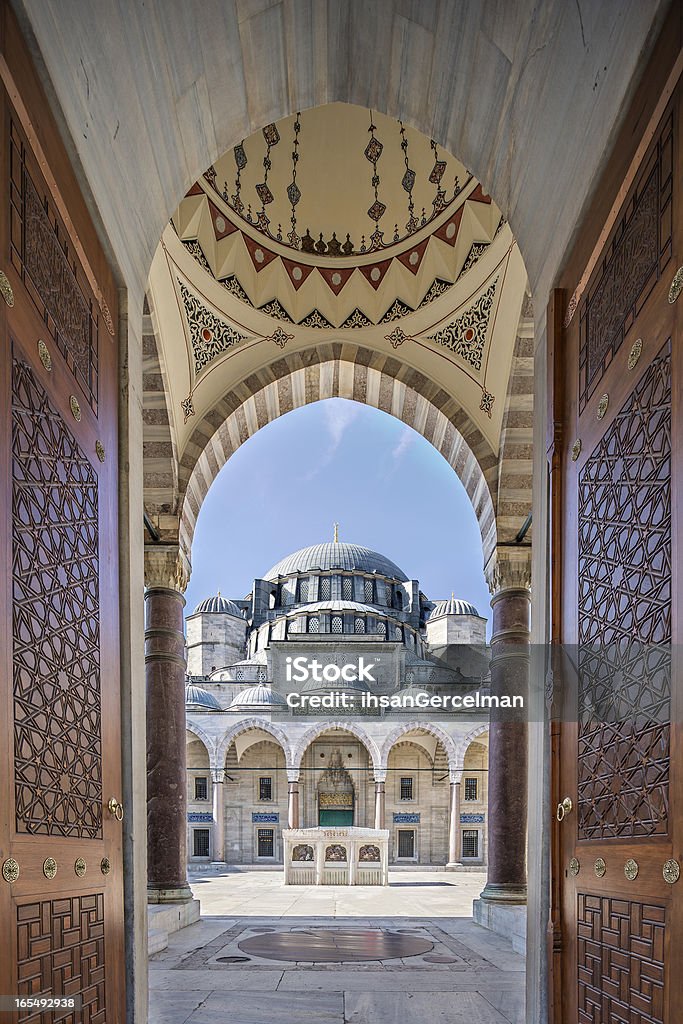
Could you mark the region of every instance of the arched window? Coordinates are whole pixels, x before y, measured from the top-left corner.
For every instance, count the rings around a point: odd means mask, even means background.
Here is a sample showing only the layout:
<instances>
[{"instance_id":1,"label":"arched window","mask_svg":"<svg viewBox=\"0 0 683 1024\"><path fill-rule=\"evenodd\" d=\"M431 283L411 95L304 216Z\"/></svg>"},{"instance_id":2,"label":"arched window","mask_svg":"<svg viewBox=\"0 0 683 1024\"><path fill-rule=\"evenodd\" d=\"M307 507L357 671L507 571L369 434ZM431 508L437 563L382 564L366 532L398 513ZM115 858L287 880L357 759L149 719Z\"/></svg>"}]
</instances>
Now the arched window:
<instances>
[{"instance_id":1,"label":"arched window","mask_svg":"<svg viewBox=\"0 0 683 1024\"><path fill-rule=\"evenodd\" d=\"M403 637L402 632L402 630L400 626L396 626L394 631L395 639L398 641L402 641Z\"/></svg>"},{"instance_id":2,"label":"arched window","mask_svg":"<svg viewBox=\"0 0 683 1024\"><path fill-rule=\"evenodd\" d=\"M343 633L343 620L341 616L333 616L332 618L331 629L333 634L339 634Z\"/></svg>"},{"instance_id":3,"label":"arched window","mask_svg":"<svg viewBox=\"0 0 683 1024\"><path fill-rule=\"evenodd\" d=\"M386 635L386 622L383 620L379 620L377 626L377 632L381 635Z\"/></svg>"},{"instance_id":4,"label":"arched window","mask_svg":"<svg viewBox=\"0 0 683 1024\"><path fill-rule=\"evenodd\" d=\"M366 603L371 604L373 603L374 591L373 580L369 579L364 579L364 598Z\"/></svg>"},{"instance_id":5,"label":"arched window","mask_svg":"<svg viewBox=\"0 0 683 1024\"><path fill-rule=\"evenodd\" d=\"M353 577L344 577L342 581L342 596L343 600L353 600Z\"/></svg>"},{"instance_id":6,"label":"arched window","mask_svg":"<svg viewBox=\"0 0 683 1024\"><path fill-rule=\"evenodd\" d=\"M354 623L354 632L357 634L362 634L366 632L366 627L365 618L361 616L356 616Z\"/></svg>"},{"instance_id":7,"label":"arched window","mask_svg":"<svg viewBox=\"0 0 683 1024\"><path fill-rule=\"evenodd\" d=\"M299 579L297 583L297 598L298 602L304 603L308 601L308 596L309 588L307 579Z\"/></svg>"},{"instance_id":8,"label":"arched window","mask_svg":"<svg viewBox=\"0 0 683 1024\"><path fill-rule=\"evenodd\" d=\"M320 630L320 621L318 616L310 616L308 620L308 633L318 633Z\"/></svg>"},{"instance_id":9,"label":"arched window","mask_svg":"<svg viewBox=\"0 0 683 1024\"><path fill-rule=\"evenodd\" d=\"M329 601L331 597L331 581L330 577L321 577L319 585L319 600L324 601Z\"/></svg>"},{"instance_id":10,"label":"arched window","mask_svg":"<svg viewBox=\"0 0 683 1024\"><path fill-rule=\"evenodd\" d=\"M402 591L398 588L396 588L395 595L395 605L398 610L403 610L403 595Z\"/></svg>"}]
</instances>

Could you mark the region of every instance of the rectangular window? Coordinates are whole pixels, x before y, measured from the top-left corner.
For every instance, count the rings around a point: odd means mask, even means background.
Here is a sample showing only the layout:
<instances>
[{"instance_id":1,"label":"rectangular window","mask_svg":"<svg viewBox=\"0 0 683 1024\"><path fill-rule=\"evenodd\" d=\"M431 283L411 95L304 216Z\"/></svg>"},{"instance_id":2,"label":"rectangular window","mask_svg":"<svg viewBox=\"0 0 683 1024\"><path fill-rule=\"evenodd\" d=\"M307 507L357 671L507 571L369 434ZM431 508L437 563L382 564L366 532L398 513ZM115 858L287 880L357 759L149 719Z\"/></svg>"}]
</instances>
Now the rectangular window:
<instances>
[{"instance_id":1,"label":"rectangular window","mask_svg":"<svg viewBox=\"0 0 683 1024\"><path fill-rule=\"evenodd\" d=\"M211 831L207 828L193 829L193 856L198 857L209 857L210 853L209 839Z\"/></svg>"},{"instance_id":2,"label":"rectangular window","mask_svg":"<svg viewBox=\"0 0 683 1024\"><path fill-rule=\"evenodd\" d=\"M410 801L414 799L413 786L413 777L401 777L400 782L400 799Z\"/></svg>"},{"instance_id":3,"label":"rectangular window","mask_svg":"<svg viewBox=\"0 0 683 1024\"><path fill-rule=\"evenodd\" d=\"M257 853L258 857L274 857L274 829L263 828L257 830Z\"/></svg>"},{"instance_id":4,"label":"rectangular window","mask_svg":"<svg viewBox=\"0 0 683 1024\"><path fill-rule=\"evenodd\" d=\"M465 778L465 801L474 801L478 800L478 782L477 778Z\"/></svg>"},{"instance_id":5,"label":"rectangular window","mask_svg":"<svg viewBox=\"0 0 683 1024\"><path fill-rule=\"evenodd\" d=\"M415 834L414 830L410 830L398 829L398 858L414 858L415 854Z\"/></svg>"},{"instance_id":6,"label":"rectangular window","mask_svg":"<svg viewBox=\"0 0 683 1024\"><path fill-rule=\"evenodd\" d=\"M463 830L462 837L462 858L477 858L479 854L478 846L479 830Z\"/></svg>"},{"instance_id":7,"label":"rectangular window","mask_svg":"<svg viewBox=\"0 0 683 1024\"><path fill-rule=\"evenodd\" d=\"M195 777L195 791L194 795L196 800L208 800L208 781L207 777Z\"/></svg>"},{"instance_id":8,"label":"rectangular window","mask_svg":"<svg viewBox=\"0 0 683 1024\"><path fill-rule=\"evenodd\" d=\"M272 777L259 777L259 801L272 801Z\"/></svg>"}]
</instances>

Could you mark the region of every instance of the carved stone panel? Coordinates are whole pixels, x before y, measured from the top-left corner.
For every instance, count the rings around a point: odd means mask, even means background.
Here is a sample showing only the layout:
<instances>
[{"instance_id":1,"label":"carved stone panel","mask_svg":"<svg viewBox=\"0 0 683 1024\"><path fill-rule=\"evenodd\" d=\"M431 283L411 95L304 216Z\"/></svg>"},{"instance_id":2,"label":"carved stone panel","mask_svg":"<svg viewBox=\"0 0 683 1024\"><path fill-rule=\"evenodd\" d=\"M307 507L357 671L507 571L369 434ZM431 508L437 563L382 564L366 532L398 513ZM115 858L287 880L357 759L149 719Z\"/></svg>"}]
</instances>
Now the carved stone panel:
<instances>
[{"instance_id":1,"label":"carved stone panel","mask_svg":"<svg viewBox=\"0 0 683 1024\"><path fill-rule=\"evenodd\" d=\"M666 912L663 906L579 893L578 898L577 940L578 950L578 1023L585 1024L627 1022L631 1024L664 1024L664 948Z\"/></svg>"},{"instance_id":2,"label":"carved stone panel","mask_svg":"<svg viewBox=\"0 0 683 1024\"><path fill-rule=\"evenodd\" d=\"M98 515L98 483L96 474L78 443L25 362L14 360L12 403L12 566L13 606L12 639L14 710L16 826L18 832L99 839L102 833L102 753L101 728Z\"/></svg>"},{"instance_id":3,"label":"carved stone panel","mask_svg":"<svg viewBox=\"0 0 683 1024\"><path fill-rule=\"evenodd\" d=\"M19 904L17 908L18 983L17 994L23 997L81 995L83 1009L76 1011L65 1008L41 1015L41 1011L28 1009L19 1012L19 1024L37 1024L44 1019L65 1024L106 1024L104 897L102 892L58 899Z\"/></svg>"},{"instance_id":4,"label":"carved stone panel","mask_svg":"<svg viewBox=\"0 0 683 1024\"><path fill-rule=\"evenodd\" d=\"M644 163L641 173L606 246L580 307L580 364L579 405L581 411L603 376L605 371L670 258L672 249L673 141L673 118L671 114L665 119L662 129Z\"/></svg>"},{"instance_id":5,"label":"carved stone panel","mask_svg":"<svg viewBox=\"0 0 683 1024\"><path fill-rule=\"evenodd\" d=\"M651 364L585 464L579 478L579 681L578 838L590 840L668 834L671 602L671 347L670 340Z\"/></svg>"}]
</instances>

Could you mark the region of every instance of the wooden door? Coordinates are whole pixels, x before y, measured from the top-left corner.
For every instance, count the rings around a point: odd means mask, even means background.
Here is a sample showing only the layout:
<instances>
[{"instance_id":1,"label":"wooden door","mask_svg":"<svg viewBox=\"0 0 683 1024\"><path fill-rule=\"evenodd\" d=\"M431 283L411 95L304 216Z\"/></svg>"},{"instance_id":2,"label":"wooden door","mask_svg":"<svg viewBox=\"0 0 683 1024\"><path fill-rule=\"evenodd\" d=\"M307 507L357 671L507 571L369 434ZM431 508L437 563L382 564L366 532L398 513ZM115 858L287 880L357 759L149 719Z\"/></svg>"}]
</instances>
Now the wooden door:
<instances>
[{"instance_id":1,"label":"wooden door","mask_svg":"<svg viewBox=\"0 0 683 1024\"><path fill-rule=\"evenodd\" d=\"M555 1024L677 1024L683 1013L683 882L678 878L683 852L680 660L675 652L682 639L681 570L683 455L683 302L670 287L683 260L683 119L680 84L664 98L616 202L573 305L553 312L555 373L562 427L557 529L561 546L561 569L555 593L555 638L566 645L563 666L564 719L560 725L555 800L571 799L556 830L554 862L556 896Z\"/></svg>"},{"instance_id":2,"label":"wooden door","mask_svg":"<svg viewBox=\"0 0 683 1024\"><path fill-rule=\"evenodd\" d=\"M112 278L10 10L1 4L0 292L0 560L1 687L0 740L0 907L1 913L0 994L24 997L79 997L81 1009L61 1008L52 1013L26 1006L2 1020L110 1024L124 1020L122 825L107 808L110 798L121 798L117 534L117 361L115 292Z\"/></svg>"}]
</instances>

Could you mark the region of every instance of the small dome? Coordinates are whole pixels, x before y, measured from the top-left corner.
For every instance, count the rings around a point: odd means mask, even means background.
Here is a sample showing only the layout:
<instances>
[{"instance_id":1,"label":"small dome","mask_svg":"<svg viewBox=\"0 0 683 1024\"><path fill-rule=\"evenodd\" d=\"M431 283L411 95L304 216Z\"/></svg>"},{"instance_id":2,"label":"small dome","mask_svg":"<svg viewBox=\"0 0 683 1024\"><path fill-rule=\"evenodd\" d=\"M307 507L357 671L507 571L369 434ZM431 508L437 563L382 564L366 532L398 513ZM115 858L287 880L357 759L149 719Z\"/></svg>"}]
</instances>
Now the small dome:
<instances>
[{"instance_id":1,"label":"small dome","mask_svg":"<svg viewBox=\"0 0 683 1024\"><path fill-rule=\"evenodd\" d=\"M381 554L365 547L349 543L333 541L304 548L289 555L276 564L265 574L264 579L272 582L278 578L300 573L332 570L357 571L365 573L375 573L385 577L403 582L407 581L407 577L397 565Z\"/></svg>"},{"instance_id":2,"label":"small dome","mask_svg":"<svg viewBox=\"0 0 683 1024\"><path fill-rule=\"evenodd\" d=\"M432 619L445 615L460 615L481 617L474 605L464 600L456 599L452 596L450 600L443 600L435 603L435 608L429 613L429 618Z\"/></svg>"},{"instance_id":3,"label":"small dome","mask_svg":"<svg viewBox=\"0 0 683 1024\"><path fill-rule=\"evenodd\" d=\"M222 711L221 706L215 696L196 684L191 683L186 685L185 694L185 700L186 708L217 711Z\"/></svg>"},{"instance_id":4,"label":"small dome","mask_svg":"<svg viewBox=\"0 0 683 1024\"><path fill-rule=\"evenodd\" d=\"M220 613L229 614L237 617L244 618L244 612L232 601L222 597L219 590L216 596L209 597L200 602L194 610L194 614L201 613Z\"/></svg>"},{"instance_id":5,"label":"small dome","mask_svg":"<svg viewBox=\"0 0 683 1024\"><path fill-rule=\"evenodd\" d=\"M261 682L244 689L237 694L230 705L230 710L239 710L256 709L267 710L273 707L287 707L286 700L269 686Z\"/></svg>"}]
</instances>

